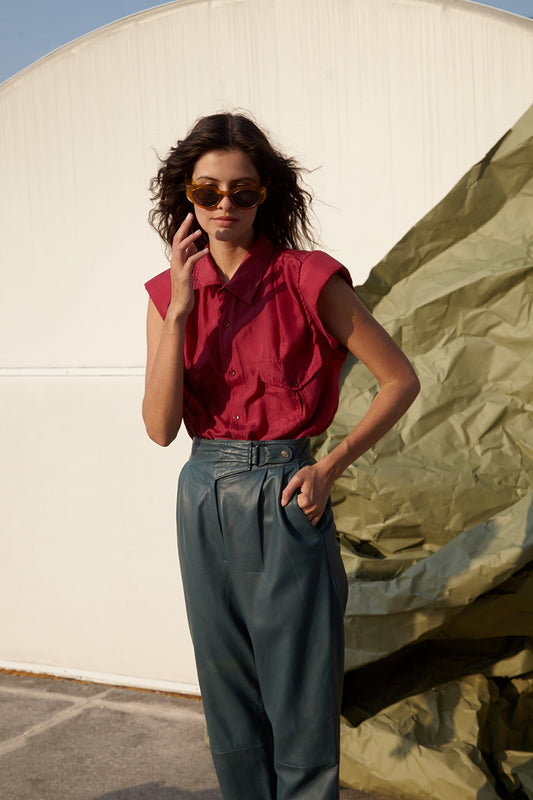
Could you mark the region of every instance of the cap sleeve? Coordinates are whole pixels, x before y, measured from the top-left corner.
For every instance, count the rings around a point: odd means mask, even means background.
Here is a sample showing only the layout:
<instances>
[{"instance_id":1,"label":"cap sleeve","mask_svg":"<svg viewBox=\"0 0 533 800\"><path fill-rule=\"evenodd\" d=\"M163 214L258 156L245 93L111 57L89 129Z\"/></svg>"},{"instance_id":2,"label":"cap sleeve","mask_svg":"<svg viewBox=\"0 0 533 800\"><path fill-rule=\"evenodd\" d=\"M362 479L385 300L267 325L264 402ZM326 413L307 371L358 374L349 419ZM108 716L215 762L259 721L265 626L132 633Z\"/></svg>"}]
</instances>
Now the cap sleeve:
<instances>
[{"instance_id":1,"label":"cap sleeve","mask_svg":"<svg viewBox=\"0 0 533 800\"><path fill-rule=\"evenodd\" d=\"M318 313L318 300L321 292L328 281L334 274L339 274L353 290L353 283L349 272L345 266L335 259L322 251L313 251L306 257L301 266L300 273L300 290L302 298L316 326L327 339L333 349L337 349L339 345L338 341L325 329Z\"/></svg>"},{"instance_id":2,"label":"cap sleeve","mask_svg":"<svg viewBox=\"0 0 533 800\"><path fill-rule=\"evenodd\" d=\"M170 269L167 270L154 277L145 283L145 287L156 308L163 319L165 319L171 297L171 284Z\"/></svg>"}]
</instances>

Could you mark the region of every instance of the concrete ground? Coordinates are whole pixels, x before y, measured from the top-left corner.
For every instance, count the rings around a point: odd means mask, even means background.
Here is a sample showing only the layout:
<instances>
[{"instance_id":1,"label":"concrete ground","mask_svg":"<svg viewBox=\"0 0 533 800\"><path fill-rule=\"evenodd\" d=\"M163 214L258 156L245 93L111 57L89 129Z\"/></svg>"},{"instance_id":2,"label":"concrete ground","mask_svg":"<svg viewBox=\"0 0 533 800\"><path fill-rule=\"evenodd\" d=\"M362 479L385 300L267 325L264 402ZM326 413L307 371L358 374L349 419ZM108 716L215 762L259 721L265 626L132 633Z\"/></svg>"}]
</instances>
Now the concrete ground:
<instances>
[{"instance_id":1,"label":"concrete ground","mask_svg":"<svg viewBox=\"0 0 533 800\"><path fill-rule=\"evenodd\" d=\"M204 720L201 701L197 699L53 678L0 672L0 800L221 800L209 751L204 742ZM341 789L340 800L381 800L373 796L350 789Z\"/></svg>"}]
</instances>

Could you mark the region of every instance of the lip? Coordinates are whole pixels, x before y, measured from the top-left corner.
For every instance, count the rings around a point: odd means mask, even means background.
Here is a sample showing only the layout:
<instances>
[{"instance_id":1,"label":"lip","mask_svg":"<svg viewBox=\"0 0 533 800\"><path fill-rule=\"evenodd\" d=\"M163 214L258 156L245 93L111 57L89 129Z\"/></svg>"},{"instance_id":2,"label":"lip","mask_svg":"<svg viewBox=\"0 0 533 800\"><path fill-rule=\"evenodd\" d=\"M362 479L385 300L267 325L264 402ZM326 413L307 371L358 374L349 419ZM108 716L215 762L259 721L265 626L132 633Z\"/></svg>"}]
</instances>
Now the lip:
<instances>
[{"instance_id":1,"label":"lip","mask_svg":"<svg viewBox=\"0 0 533 800\"><path fill-rule=\"evenodd\" d=\"M223 226L228 226L238 221L237 218L230 217L224 216L226 217L215 217L214 219L215 223L216 223Z\"/></svg>"}]
</instances>

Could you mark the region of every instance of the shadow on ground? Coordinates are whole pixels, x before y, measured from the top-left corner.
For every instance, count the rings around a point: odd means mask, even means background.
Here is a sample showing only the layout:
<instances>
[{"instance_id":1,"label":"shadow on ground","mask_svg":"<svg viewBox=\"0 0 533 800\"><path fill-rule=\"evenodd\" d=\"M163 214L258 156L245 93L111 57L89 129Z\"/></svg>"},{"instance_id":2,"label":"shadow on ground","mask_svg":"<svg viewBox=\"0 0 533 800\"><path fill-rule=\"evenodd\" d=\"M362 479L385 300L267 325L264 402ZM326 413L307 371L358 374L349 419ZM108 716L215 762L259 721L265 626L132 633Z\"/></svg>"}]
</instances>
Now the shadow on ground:
<instances>
[{"instance_id":1,"label":"shadow on ground","mask_svg":"<svg viewBox=\"0 0 533 800\"><path fill-rule=\"evenodd\" d=\"M189 791L173 787L165 787L160 782L144 784L107 793L94 798L93 800L221 800L221 795L219 789L211 789L196 791ZM353 797L367 798L367 795L356 793L352 790L341 786L340 793L340 798L346 797L348 793ZM381 799L376 797L376 800Z\"/></svg>"},{"instance_id":2,"label":"shadow on ground","mask_svg":"<svg viewBox=\"0 0 533 800\"><path fill-rule=\"evenodd\" d=\"M211 789L196 791L189 791L173 787L167 787L158 782L155 782L126 788L104 794L94 798L94 800L220 800L221 796L218 789Z\"/></svg>"}]
</instances>

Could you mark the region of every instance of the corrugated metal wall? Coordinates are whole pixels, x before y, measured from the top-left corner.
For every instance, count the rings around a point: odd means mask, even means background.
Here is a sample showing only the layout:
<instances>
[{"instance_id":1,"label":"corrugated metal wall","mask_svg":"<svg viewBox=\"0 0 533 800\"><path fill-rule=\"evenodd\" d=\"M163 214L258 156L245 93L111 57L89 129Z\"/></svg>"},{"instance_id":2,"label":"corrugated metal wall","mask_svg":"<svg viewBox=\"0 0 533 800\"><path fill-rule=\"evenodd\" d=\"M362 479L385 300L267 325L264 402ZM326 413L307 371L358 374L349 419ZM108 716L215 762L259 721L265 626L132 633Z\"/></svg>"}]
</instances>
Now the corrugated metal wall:
<instances>
[{"instance_id":1,"label":"corrugated metal wall","mask_svg":"<svg viewBox=\"0 0 533 800\"><path fill-rule=\"evenodd\" d=\"M0 564L0 663L145 685L191 687L196 679L180 591L174 540L173 500L177 473L188 452L186 435L165 452L146 440L140 416L146 299L141 283L166 267L161 247L145 221L149 206L147 184L157 167L155 152L164 153L200 114L235 108L249 109L283 147L309 167L324 248L348 265L357 281L523 113L533 98L533 23L467 2L439 0L184 0L121 20L60 49L0 86L1 207L0 388L3 400L2 557Z\"/></svg>"}]
</instances>

